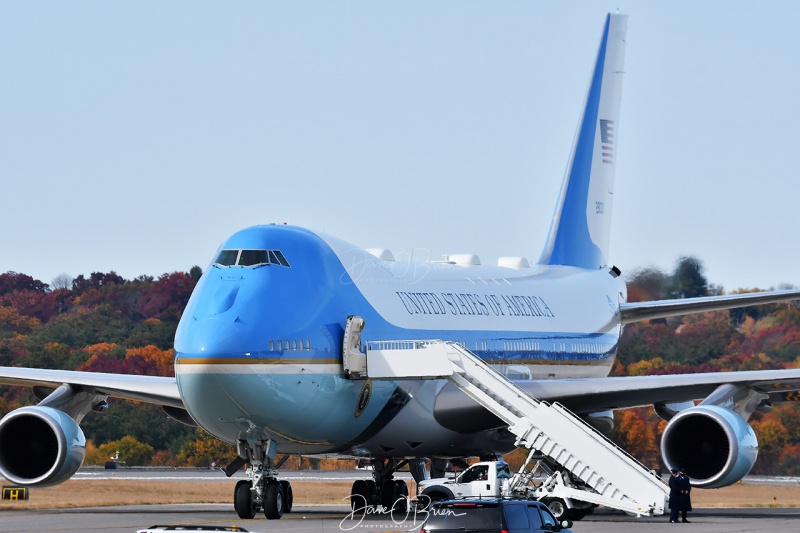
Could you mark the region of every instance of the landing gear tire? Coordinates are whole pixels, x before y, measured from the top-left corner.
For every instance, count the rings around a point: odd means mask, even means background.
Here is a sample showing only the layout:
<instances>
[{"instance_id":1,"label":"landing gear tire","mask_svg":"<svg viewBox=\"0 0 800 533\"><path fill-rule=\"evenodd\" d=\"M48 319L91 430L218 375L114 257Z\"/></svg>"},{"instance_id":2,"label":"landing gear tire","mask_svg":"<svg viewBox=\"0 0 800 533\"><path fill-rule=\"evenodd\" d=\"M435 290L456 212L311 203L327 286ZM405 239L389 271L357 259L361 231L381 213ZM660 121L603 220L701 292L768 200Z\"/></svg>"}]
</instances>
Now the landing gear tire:
<instances>
[{"instance_id":1,"label":"landing gear tire","mask_svg":"<svg viewBox=\"0 0 800 533\"><path fill-rule=\"evenodd\" d=\"M289 513L292 511L293 503L293 493L291 485L289 481L285 480L281 480L280 483L283 492L284 506L284 513Z\"/></svg>"},{"instance_id":2,"label":"landing gear tire","mask_svg":"<svg viewBox=\"0 0 800 533\"><path fill-rule=\"evenodd\" d=\"M387 506L384 502L384 507L390 509L394 512L405 513L408 509L408 494L409 496L408 488L405 482L401 480L388 480L384 485L384 490L386 490L388 484L390 483L394 486L391 487L392 497L391 503Z\"/></svg>"},{"instance_id":3,"label":"landing gear tire","mask_svg":"<svg viewBox=\"0 0 800 533\"><path fill-rule=\"evenodd\" d=\"M370 501L371 499L369 487L367 480L360 479L355 481L352 486L350 499L351 509L353 512L364 511L370 506Z\"/></svg>"},{"instance_id":4,"label":"landing gear tire","mask_svg":"<svg viewBox=\"0 0 800 533\"><path fill-rule=\"evenodd\" d=\"M257 509L253 508L251 490L252 486L251 482L247 480L241 480L235 485L234 498L234 507L240 519L252 519L255 517Z\"/></svg>"},{"instance_id":5,"label":"landing gear tire","mask_svg":"<svg viewBox=\"0 0 800 533\"><path fill-rule=\"evenodd\" d=\"M377 485L375 481L371 479L366 480L368 489L367 504L368 506L373 507L377 506L380 502L379 494Z\"/></svg>"},{"instance_id":6,"label":"landing gear tire","mask_svg":"<svg viewBox=\"0 0 800 533\"><path fill-rule=\"evenodd\" d=\"M267 484L264 496L264 510L266 518L270 520L279 519L282 517L284 510L284 497L281 483L276 480L267 481Z\"/></svg>"},{"instance_id":7,"label":"landing gear tire","mask_svg":"<svg viewBox=\"0 0 800 533\"><path fill-rule=\"evenodd\" d=\"M385 479L382 484L380 494L380 500L381 504L386 511L391 510L397 501L398 499L398 487L393 479Z\"/></svg>"}]
</instances>

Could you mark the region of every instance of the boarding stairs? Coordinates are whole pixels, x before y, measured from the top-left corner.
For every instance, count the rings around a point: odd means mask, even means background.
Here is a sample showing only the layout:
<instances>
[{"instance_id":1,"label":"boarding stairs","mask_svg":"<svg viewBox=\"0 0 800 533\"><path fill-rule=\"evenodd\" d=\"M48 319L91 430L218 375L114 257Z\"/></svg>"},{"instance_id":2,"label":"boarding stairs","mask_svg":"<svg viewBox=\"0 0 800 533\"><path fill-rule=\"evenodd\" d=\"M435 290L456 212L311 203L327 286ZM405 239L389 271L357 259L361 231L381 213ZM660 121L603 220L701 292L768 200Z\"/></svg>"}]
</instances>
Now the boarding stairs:
<instances>
[{"instance_id":1,"label":"boarding stairs","mask_svg":"<svg viewBox=\"0 0 800 533\"><path fill-rule=\"evenodd\" d=\"M568 472L592 490L586 490L566 482L560 471L546 480L533 496L538 498L549 497L571 498L621 510L635 516L664 514L669 490L661 478L561 405L536 400L489 366L459 343L442 341L413 341L375 341L366 343L364 377L383 380L422 379L447 379L506 423L509 431L517 437L516 445L528 448L531 452L529 459L535 454L542 455Z\"/></svg>"}]
</instances>

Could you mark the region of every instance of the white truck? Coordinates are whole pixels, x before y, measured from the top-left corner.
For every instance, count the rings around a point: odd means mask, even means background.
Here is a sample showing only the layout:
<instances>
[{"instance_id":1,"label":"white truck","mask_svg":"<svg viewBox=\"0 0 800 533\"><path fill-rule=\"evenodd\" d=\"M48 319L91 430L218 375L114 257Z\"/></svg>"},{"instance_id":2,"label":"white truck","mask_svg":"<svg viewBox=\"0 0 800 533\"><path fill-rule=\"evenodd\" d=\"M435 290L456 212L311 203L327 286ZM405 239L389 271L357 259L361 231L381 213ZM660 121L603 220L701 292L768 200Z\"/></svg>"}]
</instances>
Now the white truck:
<instances>
[{"instance_id":1,"label":"white truck","mask_svg":"<svg viewBox=\"0 0 800 533\"><path fill-rule=\"evenodd\" d=\"M419 485L418 505L426 507L434 502L447 499L516 497L540 500L549 507L557 519L579 520L592 511L598 505L574 498L586 489L572 481L566 473L552 470L545 462L540 460L530 472L525 472L523 467L517 474L512 474L509 465L504 461L487 461L474 464L456 476L424 480Z\"/></svg>"}]
</instances>

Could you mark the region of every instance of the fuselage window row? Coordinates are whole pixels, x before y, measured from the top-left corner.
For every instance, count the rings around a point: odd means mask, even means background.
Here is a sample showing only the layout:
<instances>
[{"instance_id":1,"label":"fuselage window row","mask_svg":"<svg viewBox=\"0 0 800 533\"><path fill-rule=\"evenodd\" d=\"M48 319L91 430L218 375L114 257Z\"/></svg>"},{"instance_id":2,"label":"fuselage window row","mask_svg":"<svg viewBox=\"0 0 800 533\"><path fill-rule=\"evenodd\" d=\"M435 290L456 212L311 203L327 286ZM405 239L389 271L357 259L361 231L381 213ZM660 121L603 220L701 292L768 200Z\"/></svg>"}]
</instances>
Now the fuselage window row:
<instances>
[{"instance_id":1,"label":"fuselage window row","mask_svg":"<svg viewBox=\"0 0 800 533\"><path fill-rule=\"evenodd\" d=\"M527 341L504 341L504 350L514 352L537 352L541 351L541 346L539 342ZM486 350L486 342L482 342L483 349Z\"/></svg>"},{"instance_id":2,"label":"fuselage window row","mask_svg":"<svg viewBox=\"0 0 800 533\"><path fill-rule=\"evenodd\" d=\"M600 343L573 343L571 346L572 353L604 354L608 352L612 349L612 345Z\"/></svg>"},{"instance_id":3,"label":"fuselage window row","mask_svg":"<svg viewBox=\"0 0 800 533\"><path fill-rule=\"evenodd\" d=\"M288 340L276 339L278 340L268 339L269 351L276 351L280 352L284 351L284 345L287 351L311 351L310 339L296 339Z\"/></svg>"}]
</instances>

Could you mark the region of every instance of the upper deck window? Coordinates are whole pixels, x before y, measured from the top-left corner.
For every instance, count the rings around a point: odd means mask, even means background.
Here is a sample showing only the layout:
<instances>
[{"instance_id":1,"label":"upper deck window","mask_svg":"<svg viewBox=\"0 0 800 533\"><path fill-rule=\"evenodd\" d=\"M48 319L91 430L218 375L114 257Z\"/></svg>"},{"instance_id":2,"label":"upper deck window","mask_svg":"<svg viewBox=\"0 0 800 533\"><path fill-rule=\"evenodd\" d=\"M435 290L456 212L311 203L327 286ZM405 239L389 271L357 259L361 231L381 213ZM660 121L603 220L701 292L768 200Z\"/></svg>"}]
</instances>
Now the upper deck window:
<instances>
[{"instance_id":1,"label":"upper deck window","mask_svg":"<svg viewBox=\"0 0 800 533\"><path fill-rule=\"evenodd\" d=\"M221 250L213 264L220 266L240 266L247 267L273 264L280 266L290 267L288 262L280 250Z\"/></svg>"}]
</instances>

